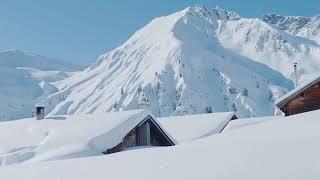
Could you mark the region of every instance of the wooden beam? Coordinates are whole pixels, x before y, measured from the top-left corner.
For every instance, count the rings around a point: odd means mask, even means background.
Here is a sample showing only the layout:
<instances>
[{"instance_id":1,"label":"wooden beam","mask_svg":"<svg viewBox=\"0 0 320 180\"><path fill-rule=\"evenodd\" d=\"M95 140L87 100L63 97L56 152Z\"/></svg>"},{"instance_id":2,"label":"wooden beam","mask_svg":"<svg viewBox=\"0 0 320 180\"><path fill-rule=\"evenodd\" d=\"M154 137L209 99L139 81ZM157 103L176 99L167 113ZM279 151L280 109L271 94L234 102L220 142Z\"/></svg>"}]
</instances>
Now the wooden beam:
<instances>
[{"instance_id":1,"label":"wooden beam","mask_svg":"<svg viewBox=\"0 0 320 180\"><path fill-rule=\"evenodd\" d=\"M145 128L146 132L146 142L147 146L151 146L151 137L150 126L149 122L146 122L146 130Z\"/></svg>"}]
</instances>

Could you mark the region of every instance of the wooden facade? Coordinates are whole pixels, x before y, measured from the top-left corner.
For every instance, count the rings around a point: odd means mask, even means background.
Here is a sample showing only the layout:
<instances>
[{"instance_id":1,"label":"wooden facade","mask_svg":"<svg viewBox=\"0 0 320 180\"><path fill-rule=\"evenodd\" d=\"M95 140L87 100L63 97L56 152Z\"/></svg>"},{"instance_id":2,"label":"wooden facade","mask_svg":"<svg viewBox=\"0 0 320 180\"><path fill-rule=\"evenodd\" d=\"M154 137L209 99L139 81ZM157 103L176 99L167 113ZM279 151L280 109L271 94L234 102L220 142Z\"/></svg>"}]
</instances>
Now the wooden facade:
<instances>
[{"instance_id":1,"label":"wooden facade","mask_svg":"<svg viewBox=\"0 0 320 180\"><path fill-rule=\"evenodd\" d=\"M123 139L123 141L116 146L112 148L108 149L103 153L108 154L109 154L122 151L129 148L133 147L144 146L171 146L176 145L171 140L155 121L153 120L151 116L149 116L145 119L138 125L127 134Z\"/></svg>"},{"instance_id":2,"label":"wooden facade","mask_svg":"<svg viewBox=\"0 0 320 180\"><path fill-rule=\"evenodd\" d=\"M314 84L300 92L299 92L294 95L288 100L280 107L279 107L285 114L287 116L306 112L320 109L320 82L319 82L314 83Z\"/></svg>"}]
</instances>

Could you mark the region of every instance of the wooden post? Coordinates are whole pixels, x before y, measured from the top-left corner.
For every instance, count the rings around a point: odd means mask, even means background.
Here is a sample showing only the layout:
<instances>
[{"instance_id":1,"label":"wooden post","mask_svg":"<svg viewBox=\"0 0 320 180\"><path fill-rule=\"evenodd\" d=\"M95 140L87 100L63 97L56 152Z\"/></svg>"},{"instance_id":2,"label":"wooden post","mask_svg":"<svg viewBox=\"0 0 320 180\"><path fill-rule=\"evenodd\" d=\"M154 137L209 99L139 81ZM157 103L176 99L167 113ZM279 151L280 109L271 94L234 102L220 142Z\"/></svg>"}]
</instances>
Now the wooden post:
<instances>
[{"instance_id":1,"label":"wooden post","mask_svg":"<svg viewBox=\"0 0 320 180\"><path fill-rule=\"evenodd\" d=\"M299 83L298 85L298 77L297 66L297 62L295 62L294 65L294 69L295 83L295 87L298 87Z\"/></svg>"},{"instance_id":2,"label":"wooden post","mask_svg":"<svg viewBox=\"0 0 320 180\"><path fill-rule=\"evenodd\" d=\"M137 140L138 138L138 145L143 146L150 146L151 144L151 136L150 123L148 122L143 123L141 126L138 127L137 136L138 134Z\"/></svg>"},{"instance_id":3,"label":"wooden post","mask_svg":"<svg viewBox=\"0 0 320 180\"><path fill-rule=\"evenodd\" d=\"M146 145L149 146L151 145L151 139L150 126L149 122L146 122Z\"/></svg>"}]
</instances>

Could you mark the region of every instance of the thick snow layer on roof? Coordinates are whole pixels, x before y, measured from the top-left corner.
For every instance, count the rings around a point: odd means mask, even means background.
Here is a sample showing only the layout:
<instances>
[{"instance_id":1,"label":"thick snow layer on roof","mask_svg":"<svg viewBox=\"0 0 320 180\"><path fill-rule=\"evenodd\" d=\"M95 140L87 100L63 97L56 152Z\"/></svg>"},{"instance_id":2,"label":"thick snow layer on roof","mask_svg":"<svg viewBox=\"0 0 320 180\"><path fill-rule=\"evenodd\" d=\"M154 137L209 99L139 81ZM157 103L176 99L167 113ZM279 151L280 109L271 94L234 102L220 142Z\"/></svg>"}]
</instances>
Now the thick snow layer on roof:
<instances>
[{"instance_id":1,"label":"thick snow layer on roof","mask_svg":"<svg viewBox=\"0 0 320 180\"><path fill-rule=\"evenodd\" d=\"M180 143L200 138L218 133L228 124L231 119L235 114L234 112L225 112L223 113L216 113L200 114L192 115L178 116L166 117L158 118L158 121L169 133L171 135Z\"/></svg>"},{"instance_id":2,"label":"thick snow layer on roof","mask_svg":"<svg viewBox=\"0 0 320 180\"><path fill-rule=\"evenodd\" d=\"M320 138L320 120L319 122L320 111L315 111L288 117L279 118L282 120L273 120L239 129L235 131L231 131L197 140L177 146L158 148L151 148L122 152L104 156L38 163L4 167L0 167L0 173L1 179L10 180L23 180L27 179L38 180L68 180L72 179L81 180L96 179L94 180L115 179L119 180L136 179L152 179L156 180L167 179L182 179L186 180L203 179L211 179L228 180L233 179L258 180L288 180L299 179L318 180L320 176L320 159L319 154L320 150L320 146L318 142Z\"/></svg>"},{"instance_id":3,"label":"thick snow layer on roof","mask_svg":"<svg viewBox=\"0 0 320 180\"><path fill-rule=\"evenodd\" d=\"M226 127L224 128L223 132L228 132L226 131L234 130L245 127L258 124L263 123L267 121L282 119L284 117L282 116L266 116L268 117L264 117L250 118L238 119L234 121L230 121Z\"/></svg>"},{"instance_id":4,"label":"thick snow layer on roof","mask_svg":"<svg viewBox=\"0 0 320 180\"><path fill-rule=\"evenodd\" d=\"M136 126L150 114L148 111L142 110L135 110L131 111L107 113L87 114L50 117L40 121L33 119L27 119L16 121L0 123L0 164L7 165L29 160L30 161L38 161L52 159L58 159L70 157L77 157L100 154L107 149L118 145L126 134Z\"/></svg>"},{"instance_id":5,"label":"thick snow layer on roof","mask_svg":"<svg viewBox=\"0 0 320 180\"><path fill-rule=\"evenodd\" d=\"M305 82L300 85L296 88L280 98L276 101L276 105L279 107L281 107L288 101L296 95L303 91L312 86L316 83L320 81L320 74L318 74L318 75L314 77L308 81Z\"/></svg>"}]
</instances>

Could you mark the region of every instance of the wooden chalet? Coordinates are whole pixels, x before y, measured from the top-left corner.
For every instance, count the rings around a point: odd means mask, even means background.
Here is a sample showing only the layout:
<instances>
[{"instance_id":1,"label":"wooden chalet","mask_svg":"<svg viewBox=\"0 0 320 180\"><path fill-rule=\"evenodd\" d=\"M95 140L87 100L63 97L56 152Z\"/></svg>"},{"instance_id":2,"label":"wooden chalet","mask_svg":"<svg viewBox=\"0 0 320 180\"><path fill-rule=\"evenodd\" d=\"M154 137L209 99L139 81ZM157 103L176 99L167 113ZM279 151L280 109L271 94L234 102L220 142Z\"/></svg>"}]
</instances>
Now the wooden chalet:
<instances>
[{"instance_id":1,"label":"wooden chalet","mask_svg":"<svg viewBox=\"0 0 320 180\"><path fill-rule=\"evenodd\" d=\"M289 116L292 115L306 112L320 109L320 75L313 79L301 85L281 98L276 102L276 106L284 112L285 116Z\"/></svg>"},{"instance_id":2,"label":"wooden chalet","mask_svg":"<svg viewBox=\"0 0 320 180\"><path fill-rule=\"evenodd\" d=\"M159 146L171 146L175 145L174 140L171 139L167 134L159 125L155 119L150 115L146 116L142 121L123 137L123 140L119 144L114 147L108 149L103 153L108 154L118 152L128 149L136 147Z\"/></svg>"}]
</instances>

